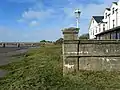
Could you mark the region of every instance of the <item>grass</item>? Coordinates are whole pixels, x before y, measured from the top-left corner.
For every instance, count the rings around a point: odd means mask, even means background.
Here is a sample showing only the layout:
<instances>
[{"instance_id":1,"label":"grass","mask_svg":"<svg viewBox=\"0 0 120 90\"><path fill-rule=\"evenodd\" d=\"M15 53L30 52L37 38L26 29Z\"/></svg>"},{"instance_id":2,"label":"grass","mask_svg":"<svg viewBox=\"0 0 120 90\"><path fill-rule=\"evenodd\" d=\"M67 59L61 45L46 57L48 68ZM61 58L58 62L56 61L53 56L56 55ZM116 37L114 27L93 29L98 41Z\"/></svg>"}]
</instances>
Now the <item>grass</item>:
<instances>
[{"instance_id":1,"label":"grass","mask_svg":"<svg viewBox=\"0 0 120 90\"><path fill-rule=\"evenodd\" d=\"M94 72L96 71L81 71L77 73L73 73L68 75L65 75L63 78L62 71L62 59L61 52L62 54L61 47L61 46L54 45L52 46L47 46L29 50L26 54L24 54L17 56L13 59L19 59L18 62L14 62L4 66L0 66L1 69L4 69L9 71L9 74L5 76L6 77L0 79L0 90L120 90L120 72L113 71L115 72L100 71Z\"/></svg>"}]
</instances>

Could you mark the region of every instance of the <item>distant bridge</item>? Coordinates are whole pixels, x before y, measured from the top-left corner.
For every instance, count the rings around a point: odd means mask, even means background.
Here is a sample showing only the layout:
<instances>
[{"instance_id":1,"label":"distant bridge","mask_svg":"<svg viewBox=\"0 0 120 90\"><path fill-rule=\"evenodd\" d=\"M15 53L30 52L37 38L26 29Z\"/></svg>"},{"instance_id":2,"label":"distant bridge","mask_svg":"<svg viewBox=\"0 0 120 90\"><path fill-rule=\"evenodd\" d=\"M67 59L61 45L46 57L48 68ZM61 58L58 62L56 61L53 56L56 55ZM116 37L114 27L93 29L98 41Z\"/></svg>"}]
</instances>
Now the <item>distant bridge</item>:
<instances>
[{"instance_id":1,"label":"distant bridge","mask_svg":"<svg viewBox=\"0 0 120 90\"><path fill-rule=\"evenodd\" d=\"M36 47L42 45L43 45L43 43L37 42L0 42L0 47Z\"/></svg>"}]
</instances>

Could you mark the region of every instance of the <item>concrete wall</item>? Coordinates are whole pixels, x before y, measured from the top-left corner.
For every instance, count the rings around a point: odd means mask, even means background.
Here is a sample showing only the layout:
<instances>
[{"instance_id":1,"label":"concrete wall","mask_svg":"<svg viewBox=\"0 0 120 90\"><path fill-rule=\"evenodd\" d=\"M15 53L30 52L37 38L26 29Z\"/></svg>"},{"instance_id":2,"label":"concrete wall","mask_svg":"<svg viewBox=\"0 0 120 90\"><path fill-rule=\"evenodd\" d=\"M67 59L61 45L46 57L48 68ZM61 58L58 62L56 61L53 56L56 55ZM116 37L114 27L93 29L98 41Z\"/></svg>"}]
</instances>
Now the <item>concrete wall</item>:
<instances>
[{"instance_id":1,"label":"concrete wall","mask_svg":"<svg viewBox=\"0 0 120 90\"><path fill-rule=\"evenodd\" d=\"M120 70L120 40L77 40L79 39L73 40L66 40L64 36L63 49L63 71L64 73L69 72L71 72L76 71L74 72L81 70L106 70L110 71L115 70ZM62 33L66 36L67 36L67 33ZM69 34L67 38L70 36Z\"/></svg>"}]
</instances>

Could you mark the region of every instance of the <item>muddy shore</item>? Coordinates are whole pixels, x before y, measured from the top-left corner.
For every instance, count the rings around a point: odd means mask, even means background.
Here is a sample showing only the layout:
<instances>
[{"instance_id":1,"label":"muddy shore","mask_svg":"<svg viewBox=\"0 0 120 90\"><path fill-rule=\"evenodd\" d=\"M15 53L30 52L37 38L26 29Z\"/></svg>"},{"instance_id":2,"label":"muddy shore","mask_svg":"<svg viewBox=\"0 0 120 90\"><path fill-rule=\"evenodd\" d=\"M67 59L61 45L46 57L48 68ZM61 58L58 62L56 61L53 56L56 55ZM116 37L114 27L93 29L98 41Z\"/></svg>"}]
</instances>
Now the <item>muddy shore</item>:
<instances>
[{"instance_id":1,"label":"muddy shore","mask_svg":"<svg viewBox=\"0 0 120 90\"><path fill-rule=\"evenodd\" d=\"M0 47L0 65L5 65L9 63L10 63L11 56L14 55L15 55L27 52L28 51L28 47L23 47L19 48L15 47L10 47L4 48ZM7 71L1 70L0 71L0 77L2 77L7 74Z\"/></svg>"}]
</instances>

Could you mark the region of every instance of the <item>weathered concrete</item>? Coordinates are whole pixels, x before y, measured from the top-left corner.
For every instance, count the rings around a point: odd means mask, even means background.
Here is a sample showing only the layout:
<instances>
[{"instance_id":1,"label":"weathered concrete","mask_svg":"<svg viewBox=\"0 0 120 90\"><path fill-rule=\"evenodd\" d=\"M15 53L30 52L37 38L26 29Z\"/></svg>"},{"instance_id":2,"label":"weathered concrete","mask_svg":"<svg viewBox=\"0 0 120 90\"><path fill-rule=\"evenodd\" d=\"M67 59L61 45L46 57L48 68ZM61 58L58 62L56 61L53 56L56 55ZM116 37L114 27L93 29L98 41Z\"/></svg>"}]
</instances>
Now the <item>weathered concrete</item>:
<instances>
[{"instance_id":1,"label":"weathered concrete","mask_svg":"<svg viewBox=\"0 0 120 90\"><path fill-rule=\"evenodd\" d=\"M68 29L67 28L63 30L62 29L64 36L64 40L74 40L78 39L79 28L78 30L78 28L74 28L72 27Z\"/></svg>"},{"instance_id":2,"label":"weathered concrete","mask_svg":"<svg viewBox=\"0 0 120 90\"><path fill-rule=\"evenodd\" d=\"M70 34L69 32L69 34L63 31L64 38L63 47L63 71L64 73L73 71L86 70L97 70L95 71L104 70L110 71L115 70L120 70L120 40L78 40L77 33L72 33L75 32L76 32L76 27L73 32ZM75 36L74 39L69 37L74 36ZM70 30L68 29L70 33L72 31ZM73 35L74 34L76 35Z\"/></svg>"}]
</instances>

